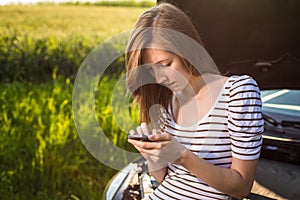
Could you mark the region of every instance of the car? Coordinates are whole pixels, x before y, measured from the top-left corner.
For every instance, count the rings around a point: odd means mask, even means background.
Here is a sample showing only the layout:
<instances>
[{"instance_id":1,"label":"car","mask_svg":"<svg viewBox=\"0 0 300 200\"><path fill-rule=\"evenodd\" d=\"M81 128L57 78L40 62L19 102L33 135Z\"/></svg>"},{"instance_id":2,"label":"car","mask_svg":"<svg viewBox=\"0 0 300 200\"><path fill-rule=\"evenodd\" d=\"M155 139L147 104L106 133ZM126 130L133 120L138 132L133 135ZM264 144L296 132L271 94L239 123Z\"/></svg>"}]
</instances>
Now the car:
<instances>
[{"instance_id":1,"label":"car","mask_svg":"<svg viewBox=\"0 0 300 200\"><path fill-rule=\"evenodd\" d=\"M207 50L216 63L222 73L229 75L238 74L248 74L256 80L261 90L262 106L264 125L263 142L254 185L248 199L300 199L300 84L300 2L296 0L221 0L217 1L201 0L170 0L170 2L185 10L192 19L201 35ZM103 199L145 199L158 186L158 182L147 172L147 161L141 157L127 166L112 178L104 192Z\"/></svg>"},{"instance_id":2,"label":"car","mask_svg":"<svg viewBox=\"0 0 300 200\"><path fill-rule=\"evenodd\" d=\"M264 129L265 129L263 136L262 157L280 161L292 163L300 165L300 136L299 138L300 130L300 90L293 90L281 89L279 90L263 90L261 93L263 105L263 117L265 121Z\"/></svg>"}]
</instances>

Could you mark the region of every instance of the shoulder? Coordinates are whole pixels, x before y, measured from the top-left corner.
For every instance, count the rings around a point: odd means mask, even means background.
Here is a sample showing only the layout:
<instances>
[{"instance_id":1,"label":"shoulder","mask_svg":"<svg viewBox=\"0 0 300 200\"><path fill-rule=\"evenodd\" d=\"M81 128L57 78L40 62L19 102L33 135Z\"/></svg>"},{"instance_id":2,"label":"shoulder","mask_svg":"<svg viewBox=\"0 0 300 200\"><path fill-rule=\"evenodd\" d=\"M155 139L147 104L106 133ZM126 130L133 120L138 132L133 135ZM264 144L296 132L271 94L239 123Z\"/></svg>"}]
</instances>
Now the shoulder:
<instances>
[{"instance_id":1,"label":"shoulder","mask_svg":"<svg viewBox=\"0 0 300 200\"><path fill-rule=\"evenodd\" d=\"M249 96L255 96L259 97L260 95L260 91L259 87L257 83L251 76L247 75L243 75L239 76L230 76L227 82L227 87L226 87L228 90L229 96L232 100L232 98Z\"/></svg>"},{"instance_id":2,"label":"shoulder","mask_svg":"<svg viewBox=\"0 0 300 200\"><path fill-rule=\"evenodd\" d=\"M253 87L259 89L257 82L251 76L247 75L233 75L235 76L230 76L228 79L229 85L231 90L236 89L241 89L247 87Z\"/></svg>"}]
</instances>

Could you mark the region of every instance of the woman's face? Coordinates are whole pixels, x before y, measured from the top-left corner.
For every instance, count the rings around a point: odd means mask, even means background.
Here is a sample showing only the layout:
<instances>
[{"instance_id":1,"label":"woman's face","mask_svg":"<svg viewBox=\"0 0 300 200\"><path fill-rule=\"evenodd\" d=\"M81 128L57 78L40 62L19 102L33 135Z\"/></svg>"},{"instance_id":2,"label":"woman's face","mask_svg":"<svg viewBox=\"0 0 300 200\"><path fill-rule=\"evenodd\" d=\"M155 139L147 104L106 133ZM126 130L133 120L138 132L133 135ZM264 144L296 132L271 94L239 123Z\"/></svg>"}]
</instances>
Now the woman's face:
<instances>
[{"instance_id":1,"label":"woman's face","mask_svg":"<svg viewBox=\"0 0 300 200\"><path fill-rule=\"evenodd\" d=\"M189 79L191 78L192 74L187 71L185 66L180 57L174 54L167 51L156 49L147 49L143 52L142 59L142 64L146 64L148 68L158 84L164 85L174 92L182 91L187 87L189 83Z\"/></svg>"}]
</instances>

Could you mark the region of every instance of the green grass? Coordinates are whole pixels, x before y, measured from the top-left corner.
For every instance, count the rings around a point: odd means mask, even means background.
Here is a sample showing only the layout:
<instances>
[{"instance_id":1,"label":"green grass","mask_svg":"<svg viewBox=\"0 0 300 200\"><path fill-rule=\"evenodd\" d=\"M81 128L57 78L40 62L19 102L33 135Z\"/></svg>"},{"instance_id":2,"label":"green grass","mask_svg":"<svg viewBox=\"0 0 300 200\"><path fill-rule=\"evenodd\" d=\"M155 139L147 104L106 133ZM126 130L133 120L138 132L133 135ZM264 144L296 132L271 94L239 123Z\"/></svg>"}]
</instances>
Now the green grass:
<instances>
[{"instance_id":1,"label":"green grass","mask_svg":"<svg viewBox=\"0 0 300 200\"><path fill-rule=\"evenodd\" d=\"M90 6L60 5L53 6L47 5L34 5L30 6L6 6L0 7L0 82L25 81L31 81L39 82L49 80L54 69L62 76L73 79L79 67L89 52L103 41L123 32L131 30L138 17L146 8L136 7L112 7Z\"/></svg>"},{"instance_id":2,"label":"green grass","mask_svg":"<svg viewBox=\"0 0 300 200\"><path fill-rule=\"evenodd\" d=\"M157 1L149 0L138 1L132 0L122 0L114 1L102 0L98 0L100 1L92 2L79 2L79 1L75 3L73 2L69 2L61 3L61 5L75 5L73 4L80 5L84 5L89 6L87 5L105 6L113 6L118 7L122 6L129 7L148 7L153 6L156 2ZM45 3L40 3L43 4Z\"/></svg>"},{"instance_id":3,"label":"green grass","mask_svg":"<svg viewBox=\"0 0 300 200\"><path fill-rule=\"evenodd\" d=\"M61 6L40 5L36 6L10 6L0 7L0 128L0 199L101 199L104 188L106 184L116 171L96 160L86 149L79 138L73 121L72 104L73 79L60 75L59 70L75 65L70 73L74 74L89 51L103 40L121 32L131 29L137 18L146 8L130 7L106 7L65 5ZM104 77L99 85L102 89L97 92L95 105L97 112L97 119L112 142L121 148L133 151L133 147L126 142L126 133L119 128L112 115L110 103L113 89L117 78ZM136 121L138 116L133 109L133 117Z\"/></svg>"},{"instance_id":4,"label":"green grass","mask_svg":"<svg viewBox=\"0 0 300 200\"><path fill-rule=\"evenodd\" d=\"M120 32L132 29L133 25L137 18L146 8L132 7L115 7L93 6L60 5L59 5L33 5L29 6L4 6L0 7L0 31L2 36L17 35L20 39L28 35L32 40L48 38L53 38L58 41L63 41L70 38L83 38L94 45Z\"/></svg>"},{"instance_id":5,"label":"green grass","mask_svg":"<svg viewBox=\"0 0 300 200\"><path fill-rule=\"evenodd\" d=\"M0 129L0 190L1 198L8 199L100 199L105 186L108 181L116 171L96 160L86 149L79 138L74 124L72 112L72 92L73 84L68 80L64 82L57 80L43 84L19 83L0 84L0 100L1 110L0 120L1 124ZM126 133L120 129L114 120L111 110L111 95L116 80L109 79L104 77L100 87L102 91L97 93L95 106L97 110L97 117L99 122L107 136L112 142L121 148L133 152L133 148L130 144L126 142ZM104 95L107 98L100 98Z\"/></svg>"}]
</instances>

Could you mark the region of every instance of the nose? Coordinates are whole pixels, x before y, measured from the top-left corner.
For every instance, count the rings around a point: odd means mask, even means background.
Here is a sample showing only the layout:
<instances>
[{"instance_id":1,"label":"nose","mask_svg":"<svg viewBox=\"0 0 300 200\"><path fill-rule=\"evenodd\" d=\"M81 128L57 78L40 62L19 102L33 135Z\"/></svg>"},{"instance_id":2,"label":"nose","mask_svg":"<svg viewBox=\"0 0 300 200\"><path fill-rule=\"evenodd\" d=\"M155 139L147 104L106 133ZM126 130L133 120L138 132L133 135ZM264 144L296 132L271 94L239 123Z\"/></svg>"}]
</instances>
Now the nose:
<instances>
[{"instance_id":1,"label":"nose","mask_svg":"<svg viewBox=\"0 0 300 200\"><path fill-rule=\"evenodd\" d=\"M162 70L158 69L153 69L154 74L153 74L155 78L156 82L156 83L160 84L167 80L167 78L163 72Z\"/></svg>"}]
</instances>

